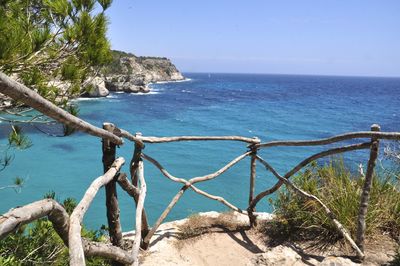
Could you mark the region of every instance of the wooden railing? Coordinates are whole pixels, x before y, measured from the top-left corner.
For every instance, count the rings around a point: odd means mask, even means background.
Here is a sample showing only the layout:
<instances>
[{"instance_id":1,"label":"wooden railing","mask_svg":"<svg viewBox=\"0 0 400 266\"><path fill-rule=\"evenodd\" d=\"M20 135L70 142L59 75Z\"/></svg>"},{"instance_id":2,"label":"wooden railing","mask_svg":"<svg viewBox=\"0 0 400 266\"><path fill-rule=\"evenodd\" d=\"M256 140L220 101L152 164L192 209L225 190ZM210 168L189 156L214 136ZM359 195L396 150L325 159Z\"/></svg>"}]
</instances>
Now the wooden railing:
<instances>
[{"instance_id":1,"label":"wooden railing","mask_svg":"<svg viewBox=\"0 0 400 266\"><path fill-rule=\"evenodd\" d=\"M359 259L364 259L365 219L368 207L369 197L376 160L378 155L379 143L380 139L393 140L400 140L400 132L380 132L379 125L372 125L371 131L353 132L317 140L283 141L276 141L263 143L257 138L250 138L239 136L187 136L165 137L146 137L138 133L134 135L109 123L104 123L103 128L99 128L69 114L41 97L36 93L15 81L0 73L0 92L33 107L56 120L92 135L102 138L103 162L104 174L93 181L80 202L69 217L63 207L53 200L44 200L11 210L0 217L0 238L4 237L22 225L43 217L47 216L52 223L56 231L69 247L70 265L85 265L85 256L101 256L113 260L115 265L123 264L138 265L139 248L147 249L154 234L184 193L189 189L205 197L219 202L236 212L248 215L251 226L255 225L257 216L255 209L260 200L276 191L283 185L291 187L294 192L318 203L332 221L338 231L351 245ZM359 209L357 234L355 241L326 204L316 197L302 190L290 181L290 178L311 162L327 156L362 149L370 149L370 154ZM172 175L155 159L144 153L145 144L153 145L157 143L176 142L181 141L238 141L244 143L242 154L232 160L215 172L202 176L198 176L186 179ZM237 207L220 196L213 195L197 187L196 183L205 182L216 178L247 157L250 157L249 190L248 205L245 210ZM144 160L152 164L168 179L174 182L183 184L182 186L151 228L149 224L144 206L147 188L144 173ZM258 154L259 149L281 146L308 146L325 145L360 139L368 140L359 143L331 148L313 155L305 159L282 176L269 163ZM85 213L101 186L105 186L106 194L107 217L111 244L91 242L81 237L81 224ZM136 207L136 216L135 220L136 232L133 247L131 251L122 250L122 231L119 216L120 214L116 186L117 182L129 196L134 199ZM277 178L276 184L255 195L255 187L256 165L258 161ZM130 181L120 169L126 160L122 158L116 158L116 146L123 144L123 138L134 142L135 146L129 165Z\"/></svg>"}]
</instances>

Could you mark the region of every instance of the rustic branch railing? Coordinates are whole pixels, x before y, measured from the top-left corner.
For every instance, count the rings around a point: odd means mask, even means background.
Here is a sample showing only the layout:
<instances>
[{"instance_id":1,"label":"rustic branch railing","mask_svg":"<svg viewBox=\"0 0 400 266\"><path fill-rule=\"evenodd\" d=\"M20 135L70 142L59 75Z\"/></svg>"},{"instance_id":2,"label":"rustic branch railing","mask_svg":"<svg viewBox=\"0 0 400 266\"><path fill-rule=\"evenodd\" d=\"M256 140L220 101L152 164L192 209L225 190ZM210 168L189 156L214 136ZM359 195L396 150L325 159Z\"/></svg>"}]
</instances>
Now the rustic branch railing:
<instances>
[{"instance_id":1,"label":"rustic branch railing","mask_svg":"<svg viewBox=\"0 0 400 266\"><path fill-rule=\"evenodd\" d=\"M83 217L90 205L98 191L101 187L106 185L110 183L114 178L117 174L124 163L125 162L123 158L118 158L114 162L103 176L101 176L94 180L87 190L83 198L75 208L72 213L70 219L70 225L68 237L69 239L69 243L70 265L75 266L84 265L85 261L82 241L81 238L81 225ZM117 246L116 242L111 244Z\"/></svg>"},{"instance_id":2,"label":"rustic branch railing","mask_svg":"<svg viewBox=\"0 0 400 266\"><path fill-rule=\"evenodd\" d=\"M322 139L313 140L275 141L263 143L257 138L250 138L239 136L187 136L165 137L145 137L138 133L134 135L109 123L103 124L103 129L94 126L66 112L38 95L38 94L0 72L0 92L26 104L61 123L69 125L77 129L103 139L102 143L104 175L93 181L80 202L69 218L62 205L50 200L44 200L11 210L0 217L0 238L4 237L17 229L20 225L25 224L42 217L47 216L52 223L56 231L70 249L70 265L85 265L85 256L96 255L111 259L115 265L119 264L138 265L138 257L140 247L144 249L148 247L152 237L166 217L188 188L201 195L220 202L235 211L249 215L250 225L255 225L257 216L255 209L260 200L276 191L284 184L292 188L294 192L318 203L332 221L338 231L351 245L360 259L364 258L365 217L367 212L369 197L375 164L378 154L379 140L383 139L392 140L400 140L400 132L380 132L377 125L372 126L371 131L353 132ZM370 149L370 156L360 203L358 222L357 241L354 240L328 207L319 199L295 186L289 179L309 163L327 156L363 149ZM157 143L178 142L183 141L238 141L247 144L247 151L213 173L189 179L180 178L171 174L155 159L143 153L144 143ZM246 211L235 206L220 196L212 195L198 188L194 184L207 181L218 177L246 157L250 157L250 182L248 204ZM149 228L146 212L144 207L146 192L146 184L143 159L151 163L168 179L183 185L159 217L153 227ZM326 145L350 140L370 138L368 142L348 145L329 149L315 154L305 159L284 175L280 175L270 164L258 155L258 150L271 147L286 146L307 146ZM81 237L81 223L84 215L98 190L101 186L106 186L106 195L107 215L110 231L111 244L89 242ZM122 235L119 220L118 199L115 188L116 182L134 199L136 206L136 232L132 252L127 252L121 248ZM121 166L125 162L123 158L116 159L116 145L123 145L123 137L135 143L135 147L129 167L130 171L131 181L127 179L126 174L120 173ZM278 179L276 184L254 196L256 183L256 166L257 160Z\"/></svg>"}]
</instances>

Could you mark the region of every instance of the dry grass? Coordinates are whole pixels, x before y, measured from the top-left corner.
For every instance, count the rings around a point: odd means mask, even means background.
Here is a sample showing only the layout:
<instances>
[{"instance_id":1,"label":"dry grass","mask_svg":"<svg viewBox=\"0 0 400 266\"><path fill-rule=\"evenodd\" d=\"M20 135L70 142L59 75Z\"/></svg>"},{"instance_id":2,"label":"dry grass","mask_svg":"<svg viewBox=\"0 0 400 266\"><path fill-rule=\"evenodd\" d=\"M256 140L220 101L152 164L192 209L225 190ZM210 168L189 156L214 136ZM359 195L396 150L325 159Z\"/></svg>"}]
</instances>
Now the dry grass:
<instances>
[{"instance_id":1,"label":"dry grass","mask_svg":"<svg viewBox=\"0 0 400 266\"><path fill-rule=\"evenodd\" d=\"M242 223L238 221L232 212L226 212L214 217L204 216L197 214L190 216L184 224L178 226L179 230L179 234L178 239L183 240L194 238L198 237L207 233L224 232L234 232L242 230L249 229L248 224Z\"/></svg>"}]
</instances>

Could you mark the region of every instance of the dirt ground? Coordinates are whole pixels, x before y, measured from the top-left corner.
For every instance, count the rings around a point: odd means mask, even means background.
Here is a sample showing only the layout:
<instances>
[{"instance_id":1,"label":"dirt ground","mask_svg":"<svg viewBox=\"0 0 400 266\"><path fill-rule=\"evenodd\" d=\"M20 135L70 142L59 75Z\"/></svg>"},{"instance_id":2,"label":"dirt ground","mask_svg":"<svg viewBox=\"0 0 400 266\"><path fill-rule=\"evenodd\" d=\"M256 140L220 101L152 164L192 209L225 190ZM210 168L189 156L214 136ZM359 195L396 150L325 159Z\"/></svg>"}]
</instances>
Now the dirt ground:
<instances>
[{"instance_id":1,"label":"dirt ground","mask_svg":"<svg viewBox=\"0 0 400 266\"><path fill-rule=\"evenodd\" d=\"M352 261L354 253L350 250L342 247L334 247L324 251L308 248L311 243L300 243L284 242L272 245L270 239L256 230L247 228L247 216L233 213L231 217L223 216L222 220L219 213L209 212L200 215L190 221L190 227L187 219L163 224L153 239L150 249L141 253L141 265L151 266L168 265L216 265L220 266L247 265L320 265L324 266L355 265L387 265L393 258L397 247L396 243L387 236L382 236L366 243L366 258L362 264ZM182 240L182 231L187 232ZM126 234L126 238L132 237L132 234ZM201 230L197 229L203 226Z\"/></svg>"}]
</instances>

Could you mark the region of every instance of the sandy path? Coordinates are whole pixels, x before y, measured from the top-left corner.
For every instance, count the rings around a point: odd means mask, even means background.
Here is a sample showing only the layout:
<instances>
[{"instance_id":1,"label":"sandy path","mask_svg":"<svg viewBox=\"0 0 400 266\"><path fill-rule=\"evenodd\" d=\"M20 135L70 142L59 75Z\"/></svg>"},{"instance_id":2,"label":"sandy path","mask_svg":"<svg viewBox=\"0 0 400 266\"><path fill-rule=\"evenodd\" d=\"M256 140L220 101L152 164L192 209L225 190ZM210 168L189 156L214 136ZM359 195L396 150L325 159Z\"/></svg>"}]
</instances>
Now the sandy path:
<instances>
[{"instance_id":1,"label":"sandy path","mask_svg":"<svg viewBox=\"0 0 400 266\"><path fill-rule=\"evenodd\" d=\"M206 266L217 265L223 266L242 265L251 265L251 259L255 257L256 254L260 254L264 251L255 243L257 241L254 236L250 236L245 233L211 233L195 239L186 240L178 246L177 244L172 244L161 252L158 252L152 256L151 254L145 257L142 265L202 265Z\"/></svg>"}]
</instances>

